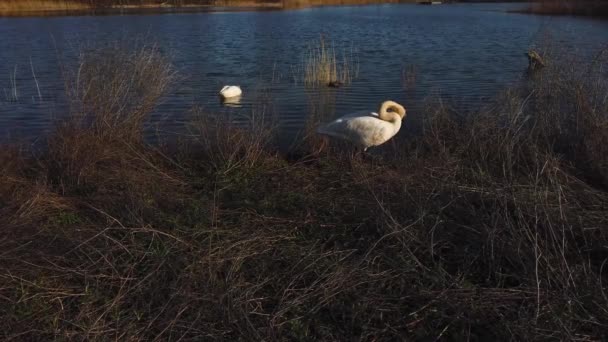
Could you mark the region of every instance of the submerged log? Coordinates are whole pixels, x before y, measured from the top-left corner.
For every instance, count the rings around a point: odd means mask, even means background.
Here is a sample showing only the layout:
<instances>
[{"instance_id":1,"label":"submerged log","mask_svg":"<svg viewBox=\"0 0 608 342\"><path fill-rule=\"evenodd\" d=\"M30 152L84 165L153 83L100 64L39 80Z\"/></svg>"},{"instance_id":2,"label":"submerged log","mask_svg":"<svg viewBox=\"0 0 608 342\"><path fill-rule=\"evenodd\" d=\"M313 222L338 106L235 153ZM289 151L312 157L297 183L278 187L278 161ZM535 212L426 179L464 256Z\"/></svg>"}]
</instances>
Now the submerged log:
<instances>
[{"instance_id":1,"label":"submerged log","mask_svg":"<svg viewBox=\"0 0 608 342\"><path fill-rule=\"evenodd\" d=\"M328 87L337 88L341 87L344 83L340 81L330 81L327 85Z\"/></svg>"},{"instance_id":2,"label":"submerged log","mask_svg":"<svg viewBox=\"0 0 608 342\"><path fill-rule=\"evenodd\" d=\"M536 51L532 50L531 50L526 53L529 62L528 69L530 71L538 70L546 66L546 65L543 59Z\"/></svg>"}]
</instances>

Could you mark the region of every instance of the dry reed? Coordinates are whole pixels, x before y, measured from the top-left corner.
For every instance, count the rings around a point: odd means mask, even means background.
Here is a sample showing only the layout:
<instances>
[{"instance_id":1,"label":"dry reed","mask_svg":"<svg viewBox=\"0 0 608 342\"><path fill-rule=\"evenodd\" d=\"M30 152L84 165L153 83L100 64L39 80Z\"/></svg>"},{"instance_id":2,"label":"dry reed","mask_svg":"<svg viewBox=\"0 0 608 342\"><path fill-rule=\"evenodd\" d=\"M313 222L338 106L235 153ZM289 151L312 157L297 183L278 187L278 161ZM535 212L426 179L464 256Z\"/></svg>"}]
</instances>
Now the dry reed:
<instances>
[{"instance_id":1,"label":"dry reed","mask_svg":"<svg viewBox=\"0 0 608 342\"><path fill-rule=\"evenodd\" d=\"M27 15L33 13L50 13L54 12L67 13L71 11L75 11L107 9L115 8L122 9L138 8L142 9L151 8L173 8L199 6L233 6L256 7L269 7L289 9L315 6L330 5L342 5L365 4L399 2L395 0L280 0L167 0L163 1L159 0L0 0L0 15Z\"/></svg>"},{"instance_id":2,"label":"dry reed","mask_svg":"<svg viewBox=\"0 0 608 342\"><path fill-rule=\"evenodd\" d=\"M338 82L346 85L351 83L353 79L357 77L358 71L358 65L354 59L352 52L349 57L343 52L341 59L337 58L333 45L329 46L325 41L325 39L322 35L319 40L309 45L304 57L304 83L309 86L323 85L327 85L331 82Z\"/></svg>"},{"instance_id":3,"label":"dry reed","mask_svg":"<svg viewBox=\"0 0 608 342\"><path fill-rule=\"evenodd\" d=\"M0 15L4 15L12 13L21 12L44 11L58 11L81 10L90 8L89 4L82 1L70 1L48 0L0 0Z\"/></svg>"},{"instance_id":4,"label":"dry reed","mask_svg":"<svg viewBox=\"0 0 608 342\"><path fill-rule=\"evenodd\" d=\"M125 43L119 42L92 53L85 52L81 54L78 67L68 72L66 85L68 97L70 101L71 120L70 124L93 129L98 135L120 135L124 138L128 137L132 139L139 136L143 126L150 113L172 84L176 75L167 59L160 54L155 46L148 46L144 44L129 47Z\"/></svg>"}]
</instances>

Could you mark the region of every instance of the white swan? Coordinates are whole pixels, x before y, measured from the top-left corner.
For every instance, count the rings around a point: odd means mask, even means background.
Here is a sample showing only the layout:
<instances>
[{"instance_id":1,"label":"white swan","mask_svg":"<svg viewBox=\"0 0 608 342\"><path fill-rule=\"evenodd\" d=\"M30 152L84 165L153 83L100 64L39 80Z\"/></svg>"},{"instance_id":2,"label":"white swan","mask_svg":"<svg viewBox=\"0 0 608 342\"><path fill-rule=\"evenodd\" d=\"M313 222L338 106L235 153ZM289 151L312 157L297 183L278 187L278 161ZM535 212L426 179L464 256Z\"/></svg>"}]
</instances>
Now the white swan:
<instances>
[{"instance_id":1,"label":"white swan","mask_svg":"<svg viewBox=\"0 0 608 342\"><path fill-rule=\"evenodd\" d=\"M343 116L317 129L318 133L340 138L351 142L362 147L366 151L369 147L381 145L390 139L400 130L402 122L406 114L405 108L396 102L390 101L384 101L380 108L379 114L374 112L359 112Z\"/></svg>"},{"instance_id":2,"label":"white swan","mask_svg":"<svg viewBox=\"0 0 608 342\"><path fill-rule=\"evenodd\" d=\"M232 85L232 86L227 85L223 87L220 91L220 96L223 98L230 98L240 96L242 93L241 87Z\"/></svg>"}]
</instances>

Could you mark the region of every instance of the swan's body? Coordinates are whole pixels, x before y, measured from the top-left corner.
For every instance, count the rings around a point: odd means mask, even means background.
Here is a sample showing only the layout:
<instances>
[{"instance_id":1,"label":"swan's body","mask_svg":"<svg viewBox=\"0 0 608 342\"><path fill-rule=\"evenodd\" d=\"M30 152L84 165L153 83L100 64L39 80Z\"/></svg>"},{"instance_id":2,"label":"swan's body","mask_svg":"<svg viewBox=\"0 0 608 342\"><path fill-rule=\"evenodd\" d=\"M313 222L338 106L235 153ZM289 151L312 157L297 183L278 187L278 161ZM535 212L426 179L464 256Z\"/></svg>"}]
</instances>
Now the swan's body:
<instances>
[{"instance_id":1,"label":"swan's body","mask_svg":"<svg viewBox=\"0 0 608 342\"><path fill-rule=\"evenodd\" d=\"M391 139L401 129L402 120L406 114L405 108L397 103L392 101L386 101L382 103L379 113L366 111L349 114L339 118L317 129L318 133L340 138L351 142L361 147L365 150L370 147L380 145Z\"/></svg>"},{"instance_id":2,"label":"swan's body","mask_svg":"<svg viewBox=\"0 0 608 342\"><path fill-rule=\"evenodd\" d=\"M242 92L241 88L238 86L224 86L220 91L220 96L223 98L230 98L239 96L243 93Z\"/></svg>"}]
</instances>

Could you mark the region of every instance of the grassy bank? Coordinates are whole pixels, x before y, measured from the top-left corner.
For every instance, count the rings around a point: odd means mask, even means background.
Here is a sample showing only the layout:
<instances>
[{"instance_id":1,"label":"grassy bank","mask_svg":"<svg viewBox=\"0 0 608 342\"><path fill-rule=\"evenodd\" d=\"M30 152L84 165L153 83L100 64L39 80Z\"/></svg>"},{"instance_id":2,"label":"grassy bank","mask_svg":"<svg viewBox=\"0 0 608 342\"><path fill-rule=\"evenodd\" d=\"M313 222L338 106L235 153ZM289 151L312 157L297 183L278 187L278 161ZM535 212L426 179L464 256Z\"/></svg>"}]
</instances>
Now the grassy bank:
<instances>
[{"instance_id":1,"label":"grassy bank","mask_svg":"<svg viewBox=\"0 0 608 342\"><path fill-rule=\"evenodd\" d=\"M455 116L439 103L425 111L423 132L380 147L373 156L358 156L331 143L326 149L318 136L311 135L295 150L285 154L274 147L272 130L260 122L246 131L194 109L190 135L177 141L151 145L142 140L141 126L175 76L168 62L152 48L128 52L119 48L84 57L74 77L67 76L71 118L57 126L44 149L35 151L15 145L0 148L0 336L6 340L154 340L466 340L599 340L607 338L608 180L608 104L604 79L594 78L603 63L571 69L552 63L521 89L506 91L493 105L464 118Z\"/></svg>"},{"instance_id":2,"label":"grassy bank","mask_svg":"<svg viewBox=\"0 0 608 342\"><path fill-rule=\"evenodd\" d=\"M549 15L574 15L600 17L608 17L608 2L597 0L544 0L531 4L529 8L522 11L523 13L527 13Z\"/></svg>"}]
</instances>

